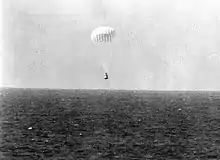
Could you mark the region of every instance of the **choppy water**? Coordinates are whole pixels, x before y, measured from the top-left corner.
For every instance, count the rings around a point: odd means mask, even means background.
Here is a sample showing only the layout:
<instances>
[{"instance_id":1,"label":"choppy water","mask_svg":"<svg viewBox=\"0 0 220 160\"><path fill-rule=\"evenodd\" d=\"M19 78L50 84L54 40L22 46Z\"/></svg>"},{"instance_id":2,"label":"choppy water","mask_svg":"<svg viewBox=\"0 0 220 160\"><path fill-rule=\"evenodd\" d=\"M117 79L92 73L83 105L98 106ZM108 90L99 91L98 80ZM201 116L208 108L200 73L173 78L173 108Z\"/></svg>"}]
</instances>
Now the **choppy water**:
<instances>
[{"instance_id":1,"label":"choppy water","mask_svg":"<svg viewBox=\"0 0 220 160\"><path fill-rule=\"evenodd\" d=\"M141 92L133 91L78 90L57 90L35 89L1 89L1 120L0 124L1 130L1 147L2 159L13 159L17 160L36 159L60 160L99 159L103 160L112 159L122 159L126 160L133 159L143 160L152 159L160 160L167 159L220 159L220 92L152 92L145 91Z\"/></svg>"}]
</instances>

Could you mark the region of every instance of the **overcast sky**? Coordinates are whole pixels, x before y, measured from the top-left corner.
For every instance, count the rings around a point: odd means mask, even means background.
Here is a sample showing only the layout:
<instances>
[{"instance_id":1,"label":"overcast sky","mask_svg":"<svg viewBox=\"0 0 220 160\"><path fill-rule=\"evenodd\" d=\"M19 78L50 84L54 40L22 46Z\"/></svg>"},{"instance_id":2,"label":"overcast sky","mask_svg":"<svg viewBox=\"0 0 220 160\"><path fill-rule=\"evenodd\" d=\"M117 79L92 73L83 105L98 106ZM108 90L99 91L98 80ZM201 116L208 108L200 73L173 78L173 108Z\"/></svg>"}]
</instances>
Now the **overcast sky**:
<instances>
[{"instance_id":1,"label":"overcast sky","mask_svg":"<svg viewBox=\"0 0 220 160\"><path fill-rule=\"evenodd\" d=\"M72 88L82 89L108 89L111 84L111 88L124 89L129 89L190 90L194 89L201 90L220 90L220 84L220 2L216 0L114 0L4 0L3 9L3 40L4 44L3 49L3 77L4 83L20 87ZM116 36L113 42L110 46L99 46L95 45L91 42L90 35L94 28L101 25L106 25L115 28L116 32ZM103 79L103 71L100 65L103 55L107 55L112 52L109 74L109 81Z\"/></svg>"}]
</instances>

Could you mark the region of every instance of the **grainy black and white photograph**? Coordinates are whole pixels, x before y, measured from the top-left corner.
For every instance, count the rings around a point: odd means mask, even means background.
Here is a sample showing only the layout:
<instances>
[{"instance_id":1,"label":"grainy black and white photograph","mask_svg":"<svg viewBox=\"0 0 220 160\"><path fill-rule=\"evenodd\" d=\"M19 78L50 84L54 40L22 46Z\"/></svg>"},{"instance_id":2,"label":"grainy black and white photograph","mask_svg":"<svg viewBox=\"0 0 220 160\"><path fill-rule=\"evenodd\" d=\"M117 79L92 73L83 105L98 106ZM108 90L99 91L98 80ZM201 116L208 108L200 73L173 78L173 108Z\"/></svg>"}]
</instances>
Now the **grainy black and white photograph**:
<instances>
[{"instance_id":1,"label":"grainy black and white photograph","mask_svg":"<svg viewBox=\"0 0 220 160\"><path fill-rule=\"evenodd\" d=\"M220 2L216 0L57 0L0 0L1 13L0 24L0 160L220 160Z\"/></svg>"}]
</instances>

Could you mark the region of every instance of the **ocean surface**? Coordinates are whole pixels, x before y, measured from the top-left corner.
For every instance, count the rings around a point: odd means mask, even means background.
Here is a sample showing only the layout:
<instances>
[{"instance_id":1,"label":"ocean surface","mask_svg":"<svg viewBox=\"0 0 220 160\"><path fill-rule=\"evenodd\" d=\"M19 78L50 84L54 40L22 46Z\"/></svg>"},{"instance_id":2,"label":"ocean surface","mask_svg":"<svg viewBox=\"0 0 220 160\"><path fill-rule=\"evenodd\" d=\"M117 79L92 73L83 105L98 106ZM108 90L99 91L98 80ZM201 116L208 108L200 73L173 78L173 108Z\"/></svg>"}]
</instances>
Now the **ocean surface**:
<instances>
[{"instance_id":1,"label":"ocean surface","mask_svg":"<svg viewBox=\"0 0 220 160\"><path fill-rule=\"evenodd\" d=\"M133 91L83 90L32 89L2 88L0 92L0 136L0 160L90 160L177 160L181 159L186 160L216 160L220 159L220 92L196 92L190 91L186 92L174 91Z\"/></svg>"}]
</instances>

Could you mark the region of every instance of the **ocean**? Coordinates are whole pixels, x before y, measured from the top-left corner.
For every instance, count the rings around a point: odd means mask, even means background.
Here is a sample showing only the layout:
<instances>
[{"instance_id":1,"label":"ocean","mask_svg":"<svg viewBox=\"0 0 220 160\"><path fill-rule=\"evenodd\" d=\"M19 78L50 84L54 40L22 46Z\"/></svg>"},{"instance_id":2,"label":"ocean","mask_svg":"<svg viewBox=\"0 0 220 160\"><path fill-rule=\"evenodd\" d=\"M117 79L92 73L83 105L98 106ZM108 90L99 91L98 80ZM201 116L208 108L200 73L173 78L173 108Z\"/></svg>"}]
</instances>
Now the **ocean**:
<instances>
[{"instance_id":1,"label":"ocean","mask_svg":"<svg viewBox=\"0 0 220 160\"><path fill-rule=\"evenodd\" d=\"M179 159L194 160L216 160L220 159L220 92L196 91L136 91L114 90L90 90L46 89L2 88L0 94L0 103L1 107L0 118L0 131L1 135L0 140L0 159L5 160L86 160L112 160L116 159L125 160L175 160Z\"/></svg>"}]
</instances>

